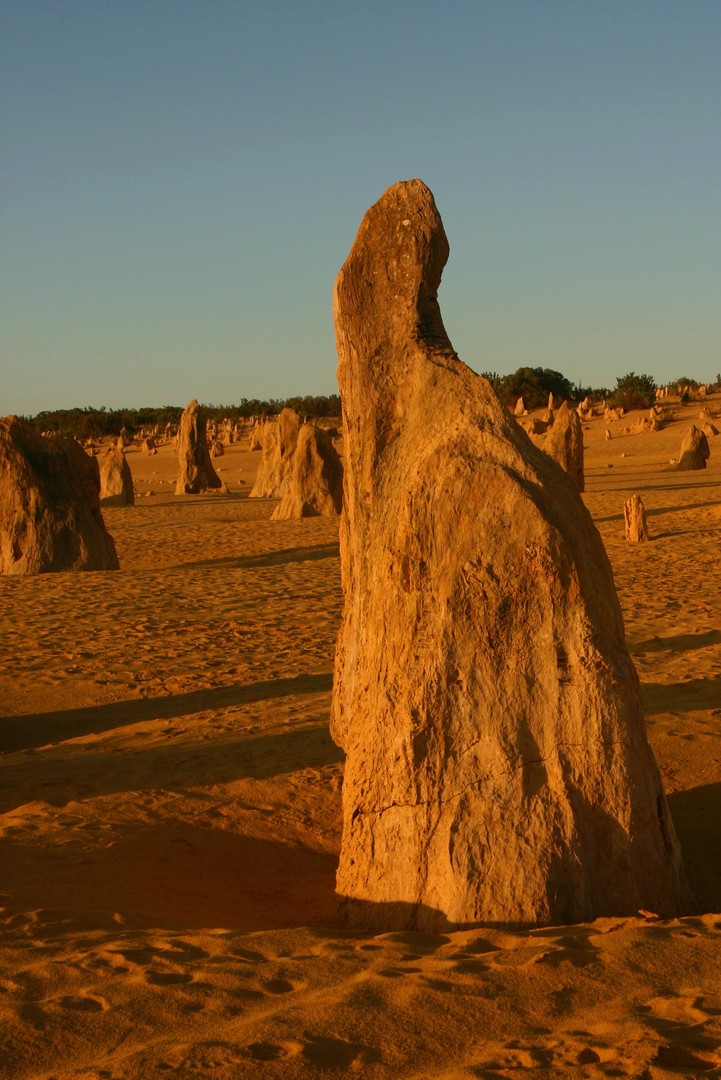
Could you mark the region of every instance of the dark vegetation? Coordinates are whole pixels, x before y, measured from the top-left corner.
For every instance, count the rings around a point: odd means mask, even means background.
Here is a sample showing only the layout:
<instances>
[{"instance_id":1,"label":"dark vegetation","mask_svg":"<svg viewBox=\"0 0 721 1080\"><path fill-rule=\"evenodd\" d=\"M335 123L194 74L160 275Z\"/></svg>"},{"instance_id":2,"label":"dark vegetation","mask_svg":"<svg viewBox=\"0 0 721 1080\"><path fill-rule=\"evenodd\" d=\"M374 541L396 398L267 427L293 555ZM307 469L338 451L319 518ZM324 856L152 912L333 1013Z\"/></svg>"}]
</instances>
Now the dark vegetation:
<instances>
[{"instance_id":1,"label":"dark vegetation","mask_svg":"<svg viewBox=\"0 0 721 1080\"><path fill-rule=\"evenodd\" d=\"M597 402L606 400L611 406L629 409L650 407L655 401L656 383L652 376L632 372L617 378L615 390L574 384L561 373L549 368L521 367L511 374L502 376L495 372L481 373L491 384L502 402L512 409L521 395L528 410L545 407L551 392L556 402L566 400L577 403L587 397ZM167 405L158 407L112 409L90 407L45 411L27 419L36 430L81 438L118 435L123 428L130 435L158 426L162 431L168 422L176 426L183 411L183 406ZM204 405L207 415L216 419L229 418L233 420L276 415L285 407L293 408L302 416L314 417L341 416L340 397L335 394L326 396L298 396L285 399L241 399L238 405ZM671 383L672 391L685 400L699 388L699 381L684 376ZM710 389L721 389L720 372Z\"/></svg>"},{"instance_id":2,"label":"dark vegetation","mask_svg":"<svg viewBox=\"0 0 721 1080\"><path fill-rule=\"evenodd\" d=\"M118 435L123 428L130 435L136 434L141 428L150 429L157 425L162 431L168 422L176 426L183 411L183 406L167 405L159 407L111 409L90 407L45 411L27 419L36 430L81 438ZM207 417L217 419L228 418L235 419L276 415L285 407L293 408L303 416L308 415L313 417L340 416L341 409L339 395L297 397L281 400L242 399L238 405L204 405Z\"/></svg>"}]
</instances>

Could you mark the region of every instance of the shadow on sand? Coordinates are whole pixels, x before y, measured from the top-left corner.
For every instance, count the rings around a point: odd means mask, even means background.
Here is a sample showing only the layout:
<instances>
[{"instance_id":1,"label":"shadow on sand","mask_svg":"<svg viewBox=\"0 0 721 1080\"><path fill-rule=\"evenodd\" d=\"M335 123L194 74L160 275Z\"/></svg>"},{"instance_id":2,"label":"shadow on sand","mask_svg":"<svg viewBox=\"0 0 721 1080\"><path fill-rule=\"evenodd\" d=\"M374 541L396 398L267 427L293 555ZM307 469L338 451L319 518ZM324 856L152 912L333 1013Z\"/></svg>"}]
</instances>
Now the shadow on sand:
<instances>
[{"instance_id":1,"label":"shadow on sand","mask_svg":"<svg viewBox=\"0 0 721 1080\"><path fill-rule=\"evenodd\" d=\"M667 795L669 806L681 847L688 882L702 912L721 912L721 802L721 783L714 783Z\"/></svg>"},{"instance_id":2,"label":"shadow on sand","mask_svg":"<svg viewBox=\"0 0 721 1080\"><path fill-rule=\"evenodd\" d=\"M651 714L675 712L689 712L716 709L721 705L721 694L718 678L697 678L678 683L668 684L642 682L642 695L646 713Z\"/></svg>"},{"instance_id":3,"label":"shadow on sand","mask_svg":"<svg viewBox=\"0 0 721 1080\"><path fill-rule=\"evenodd\" d=\"M230 556L202 561L184 562L180 565L185 569L207 568L212 569L246 569L268 567L339 557L339 542L331 543L274 551L252 556Z\"/></svg>"},{"instance_id":4,"label":"shadow on sand","mask_svg":"<svg viewBox=\"0 0 721 1080\"><path fill-rule=\"evenodd\" d=\"M332 689L332 673L321 673L282 679L259 681L248 685L220 687L161 697L128 700L78 709L0 718L0 753L9 753L32 749L90 734L97 734L116 728L159 719L169 719L202 711L219 709L287 696L326 692Z\"/></svg>"}]
</instances>

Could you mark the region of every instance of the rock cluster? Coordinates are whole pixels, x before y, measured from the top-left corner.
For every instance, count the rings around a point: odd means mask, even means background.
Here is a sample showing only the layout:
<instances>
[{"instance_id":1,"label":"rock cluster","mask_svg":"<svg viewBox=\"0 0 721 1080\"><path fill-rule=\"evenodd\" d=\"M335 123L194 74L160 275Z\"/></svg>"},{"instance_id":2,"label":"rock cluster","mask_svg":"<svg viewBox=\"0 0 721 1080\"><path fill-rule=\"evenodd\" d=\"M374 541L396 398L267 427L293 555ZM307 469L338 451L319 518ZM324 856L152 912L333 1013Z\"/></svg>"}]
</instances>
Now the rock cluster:
<instances>
[{"instance_id":1,"label":"rock cluster","mask_svg":"<svg viewBox=\"0 0 721 1080\"><path fill-rule=\"evenodd\" d=\"M347 753L343 790L343 835L337 883L349 921L362 926L429 930L480 923L563 923L650 910L669 917L680 912L683 891L679 852L658 771L646 737L638 678L625 645L621 613L604 547L574 484L531 440L499 402L488 382L457 359L443 326L436 295L449 247L431 192L419 180L396 184L368 211L335 285L334 310L344 422L344 505L341 521L341 561L345 605L336 654L331 734Z\"/></svg>"},{"instance_id":2,"label":"rock cluster","mask_svg":"<svg viewBox=\"0 0 721 1080\"><path fill-rule=\"evenodd\" d=\"M343 494L343 471L340 458L327 431L307 422L300 430L284 494L272 515L272 520L278 520L312 516L337 516L341 513Z\"/></svg>"},{"instance_id":3,"label":"rock cluster","mask_svg":"<svg viewBox=\"0 0 721 1080\"><path fill-rule=\"evenodd\" d=\"M113 540L106 528L100 508L100 484L97 458L90 458L75 440L39 436L25 421L11 416L0 420L0 574L19 575L70 570L115 570L119 565Z\"/></svg>"},{"instance_id":4,"label":"rock cluster","mask_svg":"<svg viewBox=\"0 0 721 1080\"><path fill-rule=\"evenodd\" d=\"M221 482L212 464L207 440L206 427L207 421L204 411L195 399L188 404L181 417L178 438L178 450L179 472L176 484L175 495L195 494L212 489L221 489Z\"/></svg>"}]
</instances>

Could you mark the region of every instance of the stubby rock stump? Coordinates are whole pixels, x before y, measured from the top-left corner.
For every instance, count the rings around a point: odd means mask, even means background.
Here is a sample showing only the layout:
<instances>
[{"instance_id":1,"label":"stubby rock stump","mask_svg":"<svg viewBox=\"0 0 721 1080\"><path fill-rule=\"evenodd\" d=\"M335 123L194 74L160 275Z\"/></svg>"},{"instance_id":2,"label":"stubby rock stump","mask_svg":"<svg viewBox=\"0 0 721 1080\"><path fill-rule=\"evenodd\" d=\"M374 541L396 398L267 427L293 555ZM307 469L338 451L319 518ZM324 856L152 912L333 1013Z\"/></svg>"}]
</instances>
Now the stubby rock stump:
<instances>
[{"instance_id":1,"label":"stubby rock stump","mask_svg":"<svg viewBox=\"0 0 721 1080\"><path fill-rule=\"evenodd\" d=\"M395 185L368 211L336 283L334 308L345 440L341 559L345 605L336 654L331 733L347 754L343 788L343 838L336 886L349 921L362 927L426 930L481 923L526 924L565 923L649 909L667 917L679 913L684 895L679 851L656 763L646 737L638 679L625 645L622 618L605 549L573 482L529 439L483 380L458 359L446 335L436 295L449 246L431 193L418 179Z\"/></svg>"},{"instance_id":2,"label":"stubby rock stump","mask_svg":"<svg viewBox=\"0 0 721 1080\"><path fill-rule=\"evenodd\" d=\"M677 469L683 471L700 470L706 468L706 463L710 455L710 450L706 434L699 429L693 424L682 441Z\"/></svg>"},{"instance_id":3,"label":"stubby rock stump","mask_svg":"<svg viewBox=\"0 0 721 1080\"><path fill-rule=\"evenodd\" d=\"M197 494L203 491L221 488L221 481L212 464L207 438L207 421L204 411L194 399L188 404L181 417L178 438L178 450L179 472L176 484L175 494Z\"/></svg>"},{"instance_id":4,"label":"stubby rock stump","mask_svg":"<svg viewBox=\"0 0 721 1080\"><path fill-rule=\"evenodd\" d=\"M40 436L25 422L11 416L0 421L0 574L18 575L71 570L117 570L119 565L113 540L104 523L99 502L100 483L97 458L90 458L75 440Z\"/></svg>"},{"instance_id":5,"label":"stubby rock stump","mask_svg":"<svg viewBox=\"0 0 721 1080\"><path fill-rule=\"evenodd\" d=\"M293 456L292 466L285 494L271 516L273 520L279 520L312 516L338 516L342 510L343 487L343 468L338 454L328 433L312 424L306 424L301 428Z\"/></svg>"},{"instance_id":6,"label":"stubby rock stump","mask_svg":"<svg viewBox=\"0 0 721 1080\"><path fill-rule=\"evenodd\" d=\"M116 446L110 446L99 460L100 492L100 502L104 505L134 505L134 489L131 471L124 452Z\"/></svg>"},{"instance_id":7,"label":"stubby rock stump","mask_svg":"<svg viewBox=\"0 0 721 1080\"><path fill-rule=\"evenodd\" d=\"M644 505L642 499L638 494L634 494L631 498L624 503L625 536L627 541L640 542L649 540L649 536Z\"/></svg>"},{"instance_id":8,"label":"stubby rock stump","mask_svg":"<svg viewBox=\"0 0 721 1080\"><path fill-rule=\"evenodd\" d=\"M262 436L262 451L261 460L254 485L250 493L250 497L282 497L286 490L292 466L292 461L301 427L301 421L298 413L288 407L281 411L276 421L267 421L264 426Z\"/></svg>"},{"instance_id":9,"label":"stubby rock stump","mask_svg":"<svg viewBox=\"0 0 721 1080\"><path fill-rule=\"evenodd\" d=\"M549 456L554 459L571 478L579 492L584 492L584 457L583 430L580 418L576 410L570 409L565 401L556 414L555 420L549 432L544 449Z\"/></svg>"}]
</instances>

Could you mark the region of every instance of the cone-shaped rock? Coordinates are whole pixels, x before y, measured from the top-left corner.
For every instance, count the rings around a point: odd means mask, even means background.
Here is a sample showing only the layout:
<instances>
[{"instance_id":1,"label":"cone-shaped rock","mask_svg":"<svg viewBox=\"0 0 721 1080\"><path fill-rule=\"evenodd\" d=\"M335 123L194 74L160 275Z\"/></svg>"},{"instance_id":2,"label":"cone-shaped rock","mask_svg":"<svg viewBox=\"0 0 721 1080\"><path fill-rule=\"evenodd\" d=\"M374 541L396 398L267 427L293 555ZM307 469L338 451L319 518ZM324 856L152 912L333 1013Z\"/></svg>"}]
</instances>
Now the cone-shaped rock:
<instances>
[{"instance_id":1,"label":"cone-shaped rock","mask_svg":"<svg viewBox=\"0 0 721 1080\"><path fill-rule=\"evenodd\" d=\"M250 497L281 497L285 492L289 478L294 454L301 426L300 416L292 409L286 408L281 411L276 421L267 421L263 429L263 439L261 460L254 485L250 493Z\"/></svg>"},{"instance_id":2,"label":"cone-shaped rock","mask_svg":"<svg viewBox=\"0 0 721 1080\"><path fill-rule=\"evenodd\" d=\"M0 573L15 575L71 570L118 570L118 561L113 540L105 527L99 503L100 482L97 458L90 458L75 440L40 436L25 422L11 416L0 421Z\"/></svg>"},{"instance_id":3,"label":"cone-shaped rock","mask_svg":"<svg viewBox=\"0 0 721 1080\"><path fill-rule=\"evenodd\" d=\"M104 505L134 505L134 491L132 475L124 452L116 446L110 446L99 460L100 490L100 502Z\"/></svg>"},{"instance_id":4,"label":"cone-shaped rock","mask_svg":"<svg viewBox=\"0 0 721 1080\"><path fill-rule=\"evenodd\" d=\"M575 409L570 409L564 401L556 414L554 422L549 432L544 449L549 456L553 458L570 477L579 492L584 492L584 457L583 430L580 418Z\"/></svg>"},{"instance_id":5,"label":"cone-shaped rock","mask_svg":"<svg viewBox=\"0 0 721 1080\"><path fill-rule=\"evenodd\" d=\"M640 542L649 540L649 536L644 505L642 499L638 494L634 494L631 498L624 503L625 536L627 541Z\"/></svg>"},{"instance_id":6,"label":"cone-shaped rock","mask_svg":"<svg viewBox=\"0 0 721 1080\"><path fill-rule=\"evenodd\" d=\"M458 360L446 336L436 295L449 247L431 193L419 180L396 184L368 211L336 283L334 309L344 423L344 505L341 520L341 562L345 602L335 667L331 733L347 754L343 790L343 836L337 884L349 921L370 927L430 929L476 923L562 923L646 909L668 916L679 912L682 896L679 852L660 779L646 736L638 679L625 645L622 618L605 549L574 485L502 407L488 383Z\"/></svg>"},{"instance_id":7,"label":"cone-shaped rock","mask_svg":"<svg viewBox=\"0 0 721 1080\"><path fill-rule=\"evenodd\" d=\"M710 451L707 436L693 424L684 437L680 450L680 456L677 466L677 470L700 470L706 468L706 462L710 455Z\"/></svg>"},{"instance_id":8,"label":"cone-shaped rock","mask_svg":"<svg viewBox=\"0 0 721 1080\"><path fill-rule=\"evenodd\" d=\"M195 494L211 489L221 488L221 482L212 464L207 439L206 429L207 421L204 411L195 399L188 404L181 417L178 438L178 450L179 472L176 484L175 494Z\"/></svg>"},{"instance_id":9,"label":"cone-shaped rock","mask_svg":"<svg viewBox=\"0 0 721 1080\"><path fill-rule=\"evenodd\" d=\"M328 433L312 424L304 424L300 431L292 461L292 467L284 495L271 516L275 520L313 516L338 516L342 507L343 473L341 461Z\"/></svg>"}]
</instances>

